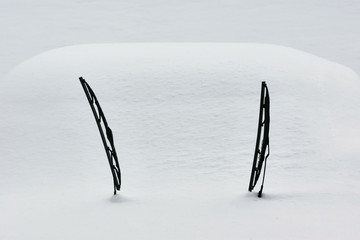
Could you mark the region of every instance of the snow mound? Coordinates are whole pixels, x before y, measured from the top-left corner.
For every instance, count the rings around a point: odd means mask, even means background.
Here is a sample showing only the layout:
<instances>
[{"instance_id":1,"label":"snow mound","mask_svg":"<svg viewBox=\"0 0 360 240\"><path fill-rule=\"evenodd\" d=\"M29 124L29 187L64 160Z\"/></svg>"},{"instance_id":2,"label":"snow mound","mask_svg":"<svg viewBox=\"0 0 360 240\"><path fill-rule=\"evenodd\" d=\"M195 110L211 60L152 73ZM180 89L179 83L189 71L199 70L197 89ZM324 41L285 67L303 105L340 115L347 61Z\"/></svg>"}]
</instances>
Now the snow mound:
<instances>
[{"instance_id":1,"label":"snow mound","mask_svg":"<svg viewBox=\"0 0 360 240\"><path fill-rule=\"evenodd\" d=\"M354 157L360 154L356 144L359 140L360 100L358 93L360 85L359 77L349 68L304 52L284 47L264 44L236 43L131 43L127 44L105 44L72 46L53 50L34 57L15 68L1 84L0 107L7 116L2 119L0 140L2 161L0 172L0 185L3 193L19 194L20 190L27 193L61 191L66 203L93 205L92 198L112 193L111 177L94 120L78 79L81 75L88 81L98 98L113 132L123 174L122 197L111 199L118 203L131 202L121 215L130 217L130 222L135 223L132 213L151 205L150 215L155 217L157 224L151 225L152 220L145 216L135 224L152 238L161 232L156 239L200 239L205 236L209 239L219 239L222 231L228 231L228 239L251 236L222 222L225 212L238 211L237 204L244 204L238 213L227 215L235 224L246 222L240 211L245 210L251 219L253 202L241 195L246 192L255 142L261 81L266 81L270 91L271 105L270 154L265 192L265 198L282 201L278 193L286 192L291 196L302 196L309 206L317 205L303 191L321 194L318 200L339 187L346 193L350 192L358 181L359 165ZM83 225L79 230L66 225L67 230L82 238L97 237ZM199 226L202 233L196 237L196 221L191 219L194 211L201 215L200 220L206 220ZM147 235L135 238L133 227L121 230L130 239L145 239ZM169 231L162 232L162 228L168 225L168 219L175 227L176 237ZM211 211L217 203L233 202L222 210ZM290 227L289 237L307 237ZM333 236L320 225L320 236ZM265 228L264 232L279 237L273 228ZM105 210L112 220L116 218L106 205ZM310 220L308 216L300 219L298 223L304 223ZM217 212L220 220L206 221L207 217L216 218ZM242 198L235 205L231 196ZM88 213L82 208L75 217ZM71 195L83 200L75 203ZM99 209L95 216L101 218L103 214ZM89 226L96 226L95 222L86 221ZM327 179L325 183L317 182L319 178ZM67 216L62 216L59 221L66 222ZM55 196L48 201L55 205ZM295 211L290 205L295 214L301 214L302 210ZM62 203L62 209L69 209L66 204ZM125 220L119 221L129 227ZM333 175L336 168L338 176ZM182 195L186 201L179 200ZM271 211L262 206L262 210ZM273 216L277 212L268 212ZM284 218L282 224L288 223ZM164 206L166 213L161 211Z\"/></svg>"}]
</instances>

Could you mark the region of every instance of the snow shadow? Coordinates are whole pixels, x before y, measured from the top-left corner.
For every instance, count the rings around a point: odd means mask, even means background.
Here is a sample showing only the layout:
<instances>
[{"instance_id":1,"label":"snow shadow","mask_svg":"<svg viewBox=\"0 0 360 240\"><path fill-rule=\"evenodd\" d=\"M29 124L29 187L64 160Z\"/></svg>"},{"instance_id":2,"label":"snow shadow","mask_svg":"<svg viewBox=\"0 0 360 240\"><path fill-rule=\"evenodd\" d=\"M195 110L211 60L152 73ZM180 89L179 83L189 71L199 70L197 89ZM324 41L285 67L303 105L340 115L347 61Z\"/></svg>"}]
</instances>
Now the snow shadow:
<instances>
[{"instance_id":1,"label":"snow shadow","mask_svg":"<svg viewBox=\"0 0 360 240\"><path fill-rule=\"evenodd\" d=\"M109 202L116 204L131 202L132 201L131 199L120 194L116 194L118 195L113 195L109 198L108 199Z\"/></svg>"}]
</instances>

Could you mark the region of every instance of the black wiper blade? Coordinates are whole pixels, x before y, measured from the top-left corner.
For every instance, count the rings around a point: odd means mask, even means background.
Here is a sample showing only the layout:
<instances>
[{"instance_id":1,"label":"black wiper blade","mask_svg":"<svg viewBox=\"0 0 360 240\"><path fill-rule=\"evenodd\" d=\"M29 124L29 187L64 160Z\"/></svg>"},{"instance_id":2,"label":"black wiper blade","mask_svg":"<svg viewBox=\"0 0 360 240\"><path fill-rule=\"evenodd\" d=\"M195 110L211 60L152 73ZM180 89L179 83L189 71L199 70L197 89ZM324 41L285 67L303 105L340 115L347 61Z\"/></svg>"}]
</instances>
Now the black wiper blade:
<instances>
[{"instance_id":1,"label":"black wiper blade","mask_svg":"<svg viewBox=\"0 0 360 240\"><path fill-rule=\"evenodd\" d=\"M259 192L258 197L262 196L263 187L264 183L266 167L267 159L270 153L269 140L270 118L270 100L268 88L265 81L263 81L261 87L260 108L259 115L257 136L254 155L248 191L249 189L250 193L254 188L257 183L261 173L263 167L263 175L262 184Z\"/></svg>"},{"instance_id":2,"label":"black wiper blade","mask_svg":"<svg viewBox=\"0 0 360 240\"><path fill-rule=\"evenodd\" d=\"M121 187L121 174L117 156L114 144L113 134L112 131L108 125L107 121L100 105L93 91L87 82L81 76L79 79L82 86L91 108L95 118L96 123L98 127L107 157L113 178L114 190L114 196L117 190L119 191ZM105 136L106 133L106 138Z\"/></svg>"}]
</instances>

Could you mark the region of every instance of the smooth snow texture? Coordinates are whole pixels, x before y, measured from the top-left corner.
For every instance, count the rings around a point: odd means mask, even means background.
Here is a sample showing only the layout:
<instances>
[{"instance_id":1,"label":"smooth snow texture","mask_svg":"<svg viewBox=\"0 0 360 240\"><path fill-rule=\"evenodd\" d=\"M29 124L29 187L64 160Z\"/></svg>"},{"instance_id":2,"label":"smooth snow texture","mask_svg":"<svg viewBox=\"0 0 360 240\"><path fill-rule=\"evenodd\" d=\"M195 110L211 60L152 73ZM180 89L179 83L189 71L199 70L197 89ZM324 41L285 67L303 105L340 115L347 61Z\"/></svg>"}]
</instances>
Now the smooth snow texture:
<instances>
[{"instance_id":1,"label":"smooth snow texture","mask_svg":"<svg viewBox=\"0 0 360 240\"><path fill-rule=\"evenodd\" d=\"M359 152L359 77L349 68L304 52L280 46L263 44L175 43L130 43L122 44L82 45L57 49L39 55L18 66L3 80L0 92L0 107L3 113L1 128L0 209L1 239L92 239L107 238L140 239L354 239L360 234L357 225L359 218ZM258 199L255 193L247 193L256 135L261 81L266 81L270 89L271 105L270 154L263 199ZM92 114L78 79L81 75L86 79L98 97L113 133L123 175L123 187L119 195L112 196L112 178Z\"/></svg>"},{"instance_id":2,"label":"smooth snow texture","mask_svg":"<svg viewBox=\"0 0 360 240\"><path fill-rule=\"evenodd\" d=\"M1 78L15 66L33 56L45 51L60 47L88 43L147 42L253 42L277 44L291 47L315 54L350 67L360 73L360 48L358 42L360 42L360 0L305 0L299 1L277 0L258 0L254 1L242 0L149 0L116 1L112 0L35 0L31 1L23 0L1 0L0 5L0 67L0 74Z\"/></svg>"}]
</instances>

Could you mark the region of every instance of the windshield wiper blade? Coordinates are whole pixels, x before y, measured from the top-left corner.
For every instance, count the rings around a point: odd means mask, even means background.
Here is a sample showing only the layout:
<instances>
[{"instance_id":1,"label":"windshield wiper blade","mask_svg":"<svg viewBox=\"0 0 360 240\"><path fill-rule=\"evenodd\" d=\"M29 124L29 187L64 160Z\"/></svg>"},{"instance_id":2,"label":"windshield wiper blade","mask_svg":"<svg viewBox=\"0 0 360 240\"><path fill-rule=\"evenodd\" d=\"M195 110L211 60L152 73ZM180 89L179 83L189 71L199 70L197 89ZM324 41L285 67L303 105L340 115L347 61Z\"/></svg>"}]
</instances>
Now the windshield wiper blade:
<instances>
[{"instance_id":1,"label":"windshield wiper blade","mask_svg":"<svg viewBox=\"0 0 360 240\"><path fill-rule=\"evenodd\" d=\"M100 105L93 91L87 82L81 76L79 79L82 86L91 108L96 121L104 147L108 160L111 171L113 177L114 191L114 196L117 190L120 191L121 185L121 174L117 156L114 144L113 134L112 131L108 125L107 121ZM105 136L106 133L106 138Z\"/></svg>"},{"instance_id":2,"label":"windshield wiper blade","mask_svg":"<svg viewBox=\"0 0 360 240\"><path fill-rule=\"evenodd\" d=\"M263 167L263 175L262 184L259 192L257 197L262 197L263 186L264 184L266 167L267 159L270 153L269 139L270 119L270 100L268 88L265 81L263 81L261 87L260 107L259 116L257 136L255 150L250 179L249 186L248 190L251 192L254 188L260 176Z\"/></svg>"}]
</instances>

